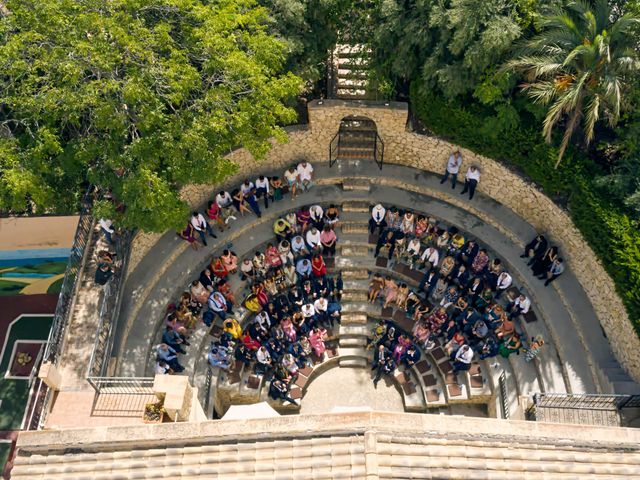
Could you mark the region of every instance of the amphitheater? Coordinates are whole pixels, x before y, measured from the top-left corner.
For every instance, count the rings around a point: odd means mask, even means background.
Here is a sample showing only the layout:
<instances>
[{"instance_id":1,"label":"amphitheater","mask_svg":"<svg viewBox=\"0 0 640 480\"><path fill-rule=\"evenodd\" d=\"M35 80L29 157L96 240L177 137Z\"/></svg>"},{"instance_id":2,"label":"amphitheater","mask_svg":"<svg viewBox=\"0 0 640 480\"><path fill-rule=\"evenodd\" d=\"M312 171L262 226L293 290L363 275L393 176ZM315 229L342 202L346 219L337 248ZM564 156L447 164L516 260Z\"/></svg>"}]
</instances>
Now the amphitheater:
<instances>
[{"instance_id":1,"label":"amphitheater","mask_svg":"<svg viewBox=\"0 0 640 480\"><path fill-rule=\"evenodd\" d=\"M309 124L288 129L289 142L274 144L266 159L258 163L242 148L227 157L239 167L228 188L261 174L281 176L287 167L306 159L314 166L315 185L307 192L272 204L259 218L251 214L238 219L205 248L195 251L173 233L136 235L122 258L122 269L113 285L104 290L91 282L102 240L93 218L72 299L58 326L56 346L45 357L33 411L41 411L19 437L12 478L20 480L51 479L217 478L224 479L383 479L390 478L477 479L526 478L571 479L640 478L640 386L640 345L613 283L566 213L533 185L495 161L461 149L465 166L476 164L483 174L473 201L438 181L454 144L412 131L406 104L322 99L308 104ZM270 399L268 379L241 365L229 371L210 366L206 357L212 341L220 332L220 320L209 329L201 322L190 340L182 374L154 376L155 346L160 343L166 306L177 298L222 249L232 248L241 260L273 241L273 220L301 207L315 205L340 207L336 257L327 263L329 275L341 274L344 281L341 323L332 330L333 342L322 357L301 370L290 394L299 404ZM381 318L409 332L414 321L402 311L367 302L368 283L375 272L417 288L422 275L402 263L375 259L368 229L369 208L378 202L428 216L478 242L511 273L516 287L532 300L532 313L518 319L517 327L527 339L540 334L547 342L536 359L528 363L522 354L475 360L469 370L455 373L441 345L422 353L421 361L410 369L399 368L375 389L371 381L371 353L365 346L372 327ZM520 256L523 246L540 231L560 247L568 270L547 288L535 277ZM194 209L201 209L222 187L218 185L191 185L181 193ZM160 424L143 424L142 409L162 397L168 421ZM358 121L374 127L374 152L370 160L364 153L371 145L356 137ZM238 300L248 293L236 274L229 281ZM245 327L254 314L237 305L234 316Z\"/></svg>"}]
</instances>

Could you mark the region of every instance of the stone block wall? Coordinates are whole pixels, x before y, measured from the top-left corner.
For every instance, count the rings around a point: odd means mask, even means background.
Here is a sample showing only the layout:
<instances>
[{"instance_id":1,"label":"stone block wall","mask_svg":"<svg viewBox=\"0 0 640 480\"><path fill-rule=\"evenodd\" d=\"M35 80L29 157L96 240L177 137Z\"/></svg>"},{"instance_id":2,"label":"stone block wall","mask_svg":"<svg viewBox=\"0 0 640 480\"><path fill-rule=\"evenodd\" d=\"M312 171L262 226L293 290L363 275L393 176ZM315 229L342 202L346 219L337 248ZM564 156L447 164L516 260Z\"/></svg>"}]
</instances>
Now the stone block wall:
<instances>
[{"instance_id":1,"label":"stone block wall","mask_svg":"<svg viewBox=\"0 0 640 480\"><path fill-rule=\"evenodd\" d=\"M473 163L481 169L481 179L477 190L505 205L537 229L547 234L561 246L563 254L589 298L618 360L636 381L640 381L640 341L632 326L622 301L616 293L614 284L601 263L570 219L569 215L536 187L494 160L460 148L463 158L463 171ZM281 169L304 158L312 162L327 161L329 144L339 128L340 122L344 117L356 115L366 117L376 122L378 132L385 145L385 162L409 166L441 174L452 150L460 147L439 139L411 132L406 129L408 104L394 102L384 103L332 100L309 102L309 125L308 129L296 128L289 132L289 141L284 144L276 143L263 161L258 163L244 148L234 151L228 157L240 166L238 172L228 183L233 184L253 175L259 169ZM191 206L198 207L213 197L217 188L211 185L190 185L183 188L181 195ZM144 243L154 244L143 234L136 242L142 247ZM141 258L150 247L138 249L137 257ZM372 163L370 168L378 168Z\"/></svg>"}]
</instances>

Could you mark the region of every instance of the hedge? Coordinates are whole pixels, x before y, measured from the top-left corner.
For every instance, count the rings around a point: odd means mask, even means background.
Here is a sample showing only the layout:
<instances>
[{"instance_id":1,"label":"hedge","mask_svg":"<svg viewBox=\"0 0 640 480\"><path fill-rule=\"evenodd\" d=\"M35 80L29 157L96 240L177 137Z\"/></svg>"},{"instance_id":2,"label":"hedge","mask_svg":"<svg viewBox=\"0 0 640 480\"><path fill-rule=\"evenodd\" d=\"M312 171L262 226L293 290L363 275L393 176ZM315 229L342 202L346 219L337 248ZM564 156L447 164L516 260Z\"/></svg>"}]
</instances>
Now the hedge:
<instances>
[{"instance_id":1,"label":"hedge","mask_svg":"<svg viewBox=\"0 0 640 480\"><path fill-rule=\"evenodd\" d=\"M495 116L475 106L464 107L422 90L414 84L411 88L411 103L414 115L429 132L480 154L497 160L532 180L548 195L567 209L574 223L596 254L602 261L606 270L615 282L617 292L623 300L636 332L640 337L640 234L633 222L618 205L613 204L606 194L594 186L593 179L598 174L598 168L593 162L578 151L569 151L559 169L554 169L556 149L544 143L539 126L527 125L521 120L516 127L500 131L495 129Z\"/></svg>"}]
</instances>

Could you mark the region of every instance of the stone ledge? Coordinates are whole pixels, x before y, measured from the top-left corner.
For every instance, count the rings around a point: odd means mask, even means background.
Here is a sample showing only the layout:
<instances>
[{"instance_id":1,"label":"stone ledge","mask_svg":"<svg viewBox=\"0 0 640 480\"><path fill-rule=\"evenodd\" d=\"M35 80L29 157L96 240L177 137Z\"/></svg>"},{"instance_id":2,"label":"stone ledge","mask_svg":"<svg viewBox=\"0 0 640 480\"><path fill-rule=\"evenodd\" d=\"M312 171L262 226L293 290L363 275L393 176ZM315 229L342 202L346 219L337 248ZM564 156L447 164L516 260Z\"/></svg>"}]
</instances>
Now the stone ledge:
<instances>
[{"instance_id":1,"label":"stone ledge","mask_svg":"<svg viewBox=\"0 0 640 480\"><path fill-rule=\"evenodd\" d=\"M137 448L153 445L157 448L161 445L168 446L173 444L183 446L199 443L222 443L230 439L237 441L251 441L259 439L289 438L293 436L316 437L327 435L370 431L411 433L438 437L446 434L447 439L477 440L482 439L553 445L589 446L594 448L637 449L640 442L640 429L574 425L467 417L376 412L287 416L277 418L166 424L119 427L105 427L74 429L59 431L29 431L20 433L17 443L22 452L51 454L70 448L81 448L85 451Z\"/></svg>"}]
</instances>

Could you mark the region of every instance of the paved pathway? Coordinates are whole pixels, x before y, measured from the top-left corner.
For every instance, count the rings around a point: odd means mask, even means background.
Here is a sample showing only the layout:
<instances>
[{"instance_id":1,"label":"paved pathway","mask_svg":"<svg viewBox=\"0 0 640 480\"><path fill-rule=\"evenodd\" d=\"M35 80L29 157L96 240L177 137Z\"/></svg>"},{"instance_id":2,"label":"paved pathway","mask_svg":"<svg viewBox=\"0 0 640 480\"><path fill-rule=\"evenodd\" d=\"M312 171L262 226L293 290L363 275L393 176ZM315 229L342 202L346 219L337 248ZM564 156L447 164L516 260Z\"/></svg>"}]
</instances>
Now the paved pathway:
<instances>
[{"instance_id":1,"label":"paved pathway","mask_svg":"<svg viewBox=\"0 0 640 480\"><path fill-rule=\"evenodd\" d=\"M336 408L345 408L366 410L370 409L388 412L404 412L402 397L392 381L388 379L384 379L379 382L377 388L374 388L370 369L337 367L329 370L316 377L310 384L301 403L300 414L315 414L332 412Z\"/></svg>"},{"instance_id":2,"label":"paved pathway","mask_svg":"<svg viewBox=\"0 0 640 480\"><path fill-rule=\"evenodd\" d=\"M440 185L436 176L419 170L387 164L381 172L369 164L367 169L351 165L339 165L330 170L324 163L314 165L320 184L293 202L286 200L269 209L260 222L253 215L239 219L227 235L233 236L233 248L240 256L272 237L270 230L273 217L302 204L338 202L360 196L371 201L402 205L431 213L477 237L505 260L511 271L524 282L526 291L532 296L536 310L547 320L526 325L528 334L542 333L553 339L559 351L564 372L553 371L558 360L545 364L543 356L540 374L548 392L559 386L557 374L564 375L569 391L597 393L598 388L595 379L599 374L598 366L617 365L589 302L570 269L549 288L544 288L519 258L522 246L534 235L534 229L510 210L493 200L479 194L470 202L451 190L449 185ZM150 347L158 330L166 304L175 300L179 294L207 263L212 253L227 247L228 237L198 252L191 251L172 231L162 237L128 277L121 315L121 361L118 369L122 375L143 375L150 353ZM374 184L370 192L343 192L336 184L344 178L361 177L367 175ZM448 202L469 206L478 214L500 226L492 226L467 211ZM555 355L555 347L543 350L543 355ZM442 197L445 201L433 197Z\"/></svg>"}]
</instances>

